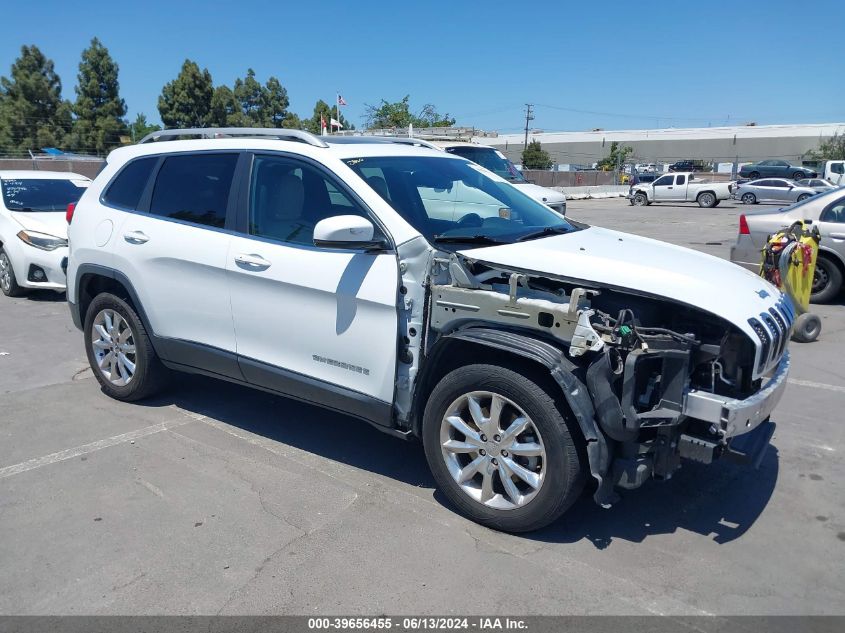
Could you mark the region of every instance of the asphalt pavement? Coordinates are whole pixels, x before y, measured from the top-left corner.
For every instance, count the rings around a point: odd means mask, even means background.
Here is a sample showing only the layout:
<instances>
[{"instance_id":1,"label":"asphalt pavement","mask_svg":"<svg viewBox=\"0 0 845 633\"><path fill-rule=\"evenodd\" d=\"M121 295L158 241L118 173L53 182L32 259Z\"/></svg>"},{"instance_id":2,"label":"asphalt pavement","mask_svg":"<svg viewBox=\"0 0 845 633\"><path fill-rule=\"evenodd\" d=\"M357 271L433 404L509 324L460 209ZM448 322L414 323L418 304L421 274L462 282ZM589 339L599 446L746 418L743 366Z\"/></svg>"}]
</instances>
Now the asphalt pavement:
<instances>
[{"instance_id":1,"label":"asphalt pavement","mask_svg":"<svg viewBox=\"0 0 845 633\"><path fill-rule=\"evenodd\" d=\"M774 416L779 428L758 472L727 463L685 466L670 482L649 482L606 511L586 497L556 524L534 534L515 536L490 531L458 516L434 488L420 445L391 438L354 419L282 398L202 377L178 375L160 398L126 405L103 396L86 363L81 334L73 327L63 296L37 294L21 299L0 298L0 609L1 614L765 614L845 614L845 466L845 304L815 307L824 324L820 342L792 346L793 369L788 390ZM710 210L691 205L632 207L623 200L588 200L569 203L569 216L586 222L662 239L724 257L736 233L742 207L728 202Z\"/></svg>"}]
</instances>

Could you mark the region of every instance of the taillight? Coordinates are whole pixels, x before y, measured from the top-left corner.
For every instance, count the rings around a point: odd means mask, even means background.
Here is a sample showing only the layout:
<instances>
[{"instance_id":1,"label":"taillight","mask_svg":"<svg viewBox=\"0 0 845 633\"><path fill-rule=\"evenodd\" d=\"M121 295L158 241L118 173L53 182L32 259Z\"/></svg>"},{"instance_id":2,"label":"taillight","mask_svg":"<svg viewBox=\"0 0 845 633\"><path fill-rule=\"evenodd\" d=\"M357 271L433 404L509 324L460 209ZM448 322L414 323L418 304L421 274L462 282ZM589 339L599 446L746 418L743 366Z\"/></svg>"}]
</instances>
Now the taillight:
<instances>
[{"instance_id":1,"label":"taillight","mask_svg":"<svg viewBox=\"0 0 845 633\"><path fill-rule=\"evenodd\" d=\"M745 216L744 214L739 216L739 235L750 235L749 227Z\"/></svg>"},{"instance_id":2,"label":"taillight","mask_svg":"<svg viewBox=\"0 0 845 633\"><path fill-rule=\"evenodd\" d=\"M67 206L66 217L67 224L71 224L73 217L76 205L76 203L69 203Z\"/></svg>"}]
</instances>

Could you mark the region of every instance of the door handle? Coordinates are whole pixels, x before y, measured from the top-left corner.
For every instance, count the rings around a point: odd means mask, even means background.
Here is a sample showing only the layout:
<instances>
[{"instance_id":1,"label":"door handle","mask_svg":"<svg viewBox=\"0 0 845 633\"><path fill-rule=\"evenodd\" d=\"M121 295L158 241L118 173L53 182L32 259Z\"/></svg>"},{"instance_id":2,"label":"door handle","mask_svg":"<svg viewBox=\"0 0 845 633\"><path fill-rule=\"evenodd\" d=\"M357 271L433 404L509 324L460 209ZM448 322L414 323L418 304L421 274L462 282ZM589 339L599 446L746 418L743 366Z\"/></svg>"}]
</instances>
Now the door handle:
<instances>
[{"instance_id":1,"label":"door handle","mask_svg":"<svg viewBox=\"0 0 845 633\"><path fill-rule=\"evenodd\" d=\"M266 269L270 267L271 263L259 255L255 254L239 254L235 256L235 262L240 266L252 269Z\"/></svg>"},{"instance_id":2,"label":"door handle","mask_svg":"<svg viewBox=\"0 0 845 633\"><path fill-rule=\"evenodd\" d=\"M845 233L837 232L833 232L835 233L830 233L830 237L833 239L845 239Z\"/></svg>"},{"instance_id":3,"label":"door handle","mask_svg":"<svg viewBox=\"0 0 845 633\"><path fill-rule=\"evenodd\" d=\"M673 186L667 186L667 189L673 189Z\"/></svg>"},{"instance_id":4,"label":"door handle","mask_svg":"<svg viewBox=\"0 0 845 633\"><path fill-rule=\"evenodd\" d=\"M123 235L125 240L125 241L129 243L138 245L146 243L150 239L147 235L141 231L132 231Z\"/></svg>"}]
</instances>

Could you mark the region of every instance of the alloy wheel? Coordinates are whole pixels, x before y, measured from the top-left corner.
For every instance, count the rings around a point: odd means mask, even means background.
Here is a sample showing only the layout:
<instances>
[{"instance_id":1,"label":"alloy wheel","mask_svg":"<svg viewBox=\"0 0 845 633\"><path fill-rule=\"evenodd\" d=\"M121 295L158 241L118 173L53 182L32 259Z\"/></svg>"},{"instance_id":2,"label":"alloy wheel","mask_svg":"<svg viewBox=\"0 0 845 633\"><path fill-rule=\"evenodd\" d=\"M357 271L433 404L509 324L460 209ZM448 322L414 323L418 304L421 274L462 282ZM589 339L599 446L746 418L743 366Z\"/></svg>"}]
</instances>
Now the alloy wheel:
<instances>
[{"instance_id":1,"label":"alloy wheel","mask_svg":"<svg viewBox=\"0 0 845 633\"><path fill-rule=\"evenodd\" d=\"M11 286L11 265L7 255L5 252L0 252L0 287L4 292L8 292Z\"/></svg>"},{"instance_id":2,"label":"alloy wheel","mask_svg":"<svg viewBox=\"0 0 845 633\"><path fill-rule=\"evenodd\" d=\"M546 452L539 431L529 416L513 401L501 395L485 391L474 391L461 396L449 406L441 422L440 435L441 453L449 472L462 491L475 501L495 509L510 510L525 506L537 495L545 478Z\"/></svg>"},{"instance_id":3,"label":"alloy wheel","mask_svg":"<svg viewBox=\"0 0 845 633\"><path fill-rule=\"evenodd\" d=\"M104 309L97 314L93 322L91 344L94 357L98 368L105 379L115 386L125 386L130 383L136 371L137 358L134 335L128 321L113 309Z\"/></svg>"}]
</instances>

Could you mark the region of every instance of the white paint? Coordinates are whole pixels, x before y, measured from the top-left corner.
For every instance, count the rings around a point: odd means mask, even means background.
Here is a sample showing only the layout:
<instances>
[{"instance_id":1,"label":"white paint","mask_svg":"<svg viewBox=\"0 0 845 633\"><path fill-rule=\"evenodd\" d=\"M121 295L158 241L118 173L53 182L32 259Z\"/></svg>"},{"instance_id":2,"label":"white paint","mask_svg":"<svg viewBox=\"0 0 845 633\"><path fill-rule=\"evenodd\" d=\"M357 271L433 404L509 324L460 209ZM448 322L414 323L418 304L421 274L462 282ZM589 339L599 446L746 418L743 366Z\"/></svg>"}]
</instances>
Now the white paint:
<instances>
[{"instance_id":1,"label":"white paint","mask_svg":"<svg viewBox=\"0 0 845 633\"><path fill-rule=\"evenodd\" d=\"M799 386L830 391L842 393L845 393L845 387L810 381L795 379L789 379L787 383Z\"/></svg>"}]
</instances>

